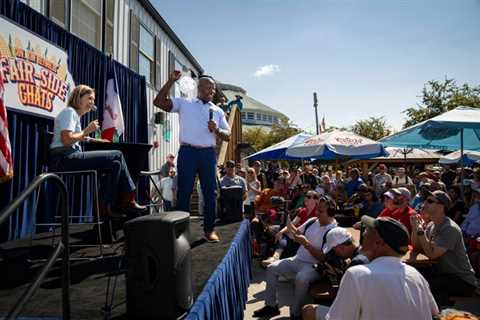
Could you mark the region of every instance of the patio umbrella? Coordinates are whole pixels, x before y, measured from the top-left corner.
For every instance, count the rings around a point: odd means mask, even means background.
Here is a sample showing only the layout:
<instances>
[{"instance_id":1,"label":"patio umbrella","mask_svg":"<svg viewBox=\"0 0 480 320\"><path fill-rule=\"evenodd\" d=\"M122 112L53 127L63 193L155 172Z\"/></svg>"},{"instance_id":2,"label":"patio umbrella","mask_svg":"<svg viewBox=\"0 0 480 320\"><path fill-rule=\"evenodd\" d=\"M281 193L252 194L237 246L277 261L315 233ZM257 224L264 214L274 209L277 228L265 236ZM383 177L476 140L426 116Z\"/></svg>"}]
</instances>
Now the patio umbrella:
<instances>
[{"instance_id":1,"label":"patio umbrella","mask_svg":"<svg viewBox=\"0 0 480 320\"><path fill-rule=\"evenodd\" d=\"M297 160L301 158L286 156L285 152L289 146L303 142L307 138L311 137L311 134L305 133L300 133L269 147L255 153L243 159L254 160Z\"/></svg>"},{"instance_id":2,"label":"patio umbrella","mask_svg":"<svg viewBox=\"0 0 480 320\"><path fill-rule=\"evenodd\" d=\"M479 163L480 159L480 152L478 151L464 150L464 154L463 161L465 165L470 166L475 165L473 164ZM448 154L441 157L440 156L439 163L442 164L456 164L461 162L461 152L462 151L458 150L456 151Z\"/></svg>"},{"instance_id":3,"label":"patio umbrella","mask_svg":"<svg viewBox=\"0 0 480 320\"><path fill-rule=\"evenodd\" d=\"M450 150L456 150L460 149L460 159L462 170L462 180L463 182L464 149L475 151L480 151L480 109L468 107L458 107L440 115L410 127L380 140L385 146L402 147L409 147Z\"/></svg>"},{"instance_id":4,"label":"patio umbrella","mask_svg":"<svg viewBox=\"0 0 480 320\"><path fill-rule=\"evenodd\" d=\"M333 130L335 131L323 133L309 138L302 143L293 145L287 149L286 154L288 156L302 158L308 158L326 160L333 160L341 158L356 159L368 159L380 156L384 156L388 154L385 150L382 144L348 131Z\"/></svg>"},{"instance_id":5,"label":"patio umbrella","mask_svg":"<svg viewBox=\"0 0 480 320\"><path fill-rule=\"evenodd\" d=\"M403 147L448 150L468 149L474 151L480 151L480 109L465 107L457 107L457 108L403 130L384 138L380 139L380 142L389 147Z\"/></svg>"}]
</instances>

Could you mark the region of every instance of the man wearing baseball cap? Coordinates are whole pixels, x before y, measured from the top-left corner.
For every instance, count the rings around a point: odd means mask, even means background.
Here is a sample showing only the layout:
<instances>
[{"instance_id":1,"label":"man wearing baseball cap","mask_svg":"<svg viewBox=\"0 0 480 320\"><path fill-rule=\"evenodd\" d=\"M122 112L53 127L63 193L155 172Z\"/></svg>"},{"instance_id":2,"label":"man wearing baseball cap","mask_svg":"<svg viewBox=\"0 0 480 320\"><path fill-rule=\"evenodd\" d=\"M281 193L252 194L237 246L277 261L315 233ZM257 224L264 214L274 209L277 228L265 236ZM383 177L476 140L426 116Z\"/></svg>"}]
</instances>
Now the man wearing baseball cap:
<instances>
[{"instance_id":1,"label":"man wearing baseball cap","mask_svg":"<svg viewBox=\"0 0 480 320\"><path fill-rule=\"evenodd\" d=\"M371 260L369 264L353 266L346 271L341 281L338 293L331 307L318 306L315 319L347 319L368 320L393 319L418 319L431 320L433 315L438 315L438 308L430 291L428 283L416 269L402 262L400 257L408 251L409 237L408 232L404 225L392 218L374 218L363 215L362 220L366 228L362 244L362 250L369 253Z\"/></svg>"},{"instance_id":2,"label":"man wearing baseball cap","mask_svg":"<svg viewBox=\"0 0 480 320\"><path fill-rule=\"evenodd\" d=\"M379 217L390 217L401 222L410 232L411 230L410 217L414 214L416 214L415 210L412 209L409 204L411 196L410 192L407 188L403 187L395 188L388 191L389 195L393 195L393 200L395 207L396 205L396 210L388 213L383 213L385 212L380 213Z\"/></svg>"},{"instance_id":3,"label":"man wearing baseball cap","mask_svg":"<svg viewBox=\"0 0 480 320\"><path fill-rule=\"evenodd\" d=\"M416 250L422 251L428 257L437 261L431 274L426 275L433 293L437 301L440 305L444 306L449 304L449 296L472 296L477 286L477 281L468 257L460 227L450 218L446 214L451 205L451 200L447 193L439 190L431 192L425 201L423 210L431 221L425 229L422 228L423 222L419 214L411 217L412 231L412 242Z\"/></svg>"},{"instance_id":4,"label":"man wearing baseball cap","mask_svg":"<svg viewBox=\"0 0 480 320\"><path fill-rule=\"evenodd\" d=\"M380 196L384 191L387 185L392 183L392 179L391 175L386 172L387 168L385 164L380 164L378 167L379 173L376 174L373 179L373 186L375 190L376 194Z\"/></svg>"}]
</instances>

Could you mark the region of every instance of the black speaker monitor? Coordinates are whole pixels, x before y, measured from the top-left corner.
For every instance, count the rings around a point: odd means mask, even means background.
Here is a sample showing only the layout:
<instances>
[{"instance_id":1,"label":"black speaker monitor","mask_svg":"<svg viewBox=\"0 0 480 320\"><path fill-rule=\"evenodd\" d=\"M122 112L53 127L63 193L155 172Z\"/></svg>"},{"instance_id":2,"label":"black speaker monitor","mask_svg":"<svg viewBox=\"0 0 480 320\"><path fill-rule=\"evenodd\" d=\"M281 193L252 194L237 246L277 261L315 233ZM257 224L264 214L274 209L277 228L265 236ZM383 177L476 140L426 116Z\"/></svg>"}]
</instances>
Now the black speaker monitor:
<instances>
[{"instance_id":1,"label":"black speaker monitor","mask_svg":"<svg viewBox=\"0 0 480 320\"><path fill-rule=\"evenodd\" d=\"M193 301L193 294L191 276L191 256L189 240L189 213L177 211L153 215L148 215L131 220L125 224L125 231L127 248L126 253L128 267L126 277L127 314L130 319L175 319L186 312L191 306Z\"/></svg>"}]
</instances>

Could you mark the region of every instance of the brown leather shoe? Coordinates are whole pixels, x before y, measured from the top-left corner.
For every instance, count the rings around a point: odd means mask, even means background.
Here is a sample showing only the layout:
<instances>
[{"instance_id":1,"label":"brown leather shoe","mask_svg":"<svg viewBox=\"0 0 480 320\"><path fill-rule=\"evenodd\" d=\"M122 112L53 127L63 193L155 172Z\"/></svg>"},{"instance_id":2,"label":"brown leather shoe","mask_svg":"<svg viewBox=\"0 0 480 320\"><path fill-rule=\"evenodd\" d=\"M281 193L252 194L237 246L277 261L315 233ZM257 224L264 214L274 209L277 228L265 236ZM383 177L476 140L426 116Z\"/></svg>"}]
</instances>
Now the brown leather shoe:
<instances>
[{"instance_id":1,"label":"brown leather shoe","mask_svg":"<svg viewBox=\"0 0 480 320\"><path fill-rule=\"evenodd\" d=\"M213 243L221 241L218 235L215 231L211 231L213 232L205 233L204 235L204 239L208 242Z\"/></svg>"}]
</instances>

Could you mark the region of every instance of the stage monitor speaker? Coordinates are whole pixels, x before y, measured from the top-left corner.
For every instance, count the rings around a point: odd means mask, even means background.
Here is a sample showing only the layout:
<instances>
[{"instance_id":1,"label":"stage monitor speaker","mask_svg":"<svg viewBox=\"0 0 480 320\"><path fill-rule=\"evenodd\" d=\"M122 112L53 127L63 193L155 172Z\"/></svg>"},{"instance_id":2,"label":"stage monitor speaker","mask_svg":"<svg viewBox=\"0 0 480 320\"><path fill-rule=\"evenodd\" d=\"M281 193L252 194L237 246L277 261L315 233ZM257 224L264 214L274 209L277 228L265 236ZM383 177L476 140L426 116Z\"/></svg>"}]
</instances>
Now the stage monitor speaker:
<instances>
[{"instance_id":1,"label":"stage monitor speaker","mask_svg":"<svg viewBox=\"0 0 480 320\"><path fill-rule=\"evenodd\" d=\"M192 306L193 294L191 276L191 256L189 240L190 236L189 225L189 212L175 211L152 215L143 216L125 223L127 269L126 278L126 299L127 314L130 319L175 319L182 315Z\"/></svg>"}]
</instances>

